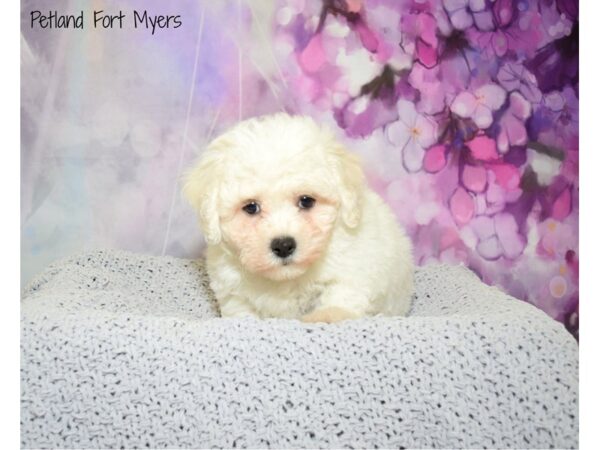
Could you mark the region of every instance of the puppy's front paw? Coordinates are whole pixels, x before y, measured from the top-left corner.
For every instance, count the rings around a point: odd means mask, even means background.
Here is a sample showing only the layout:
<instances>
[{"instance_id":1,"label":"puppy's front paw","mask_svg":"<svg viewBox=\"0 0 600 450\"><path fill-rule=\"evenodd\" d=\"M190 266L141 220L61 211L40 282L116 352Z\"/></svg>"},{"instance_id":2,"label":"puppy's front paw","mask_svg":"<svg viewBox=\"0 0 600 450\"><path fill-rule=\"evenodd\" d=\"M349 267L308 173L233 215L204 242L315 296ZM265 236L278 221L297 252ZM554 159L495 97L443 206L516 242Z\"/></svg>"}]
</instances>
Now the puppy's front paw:
<instances>
[{"instance_id":1,"label":"puppy's front paw","mask_svg":"<svg viewBox=\"0 0 600 450\"><path fill-rule=\"evenodd\" d=\"M301 319L303 322L312 323L320 322L329 323L339 322L339 321L355 319L359 317L356 313L350 311L343 308L337 307L325 307L316 310L303 316Z\"/></svg>"}]
</instances>

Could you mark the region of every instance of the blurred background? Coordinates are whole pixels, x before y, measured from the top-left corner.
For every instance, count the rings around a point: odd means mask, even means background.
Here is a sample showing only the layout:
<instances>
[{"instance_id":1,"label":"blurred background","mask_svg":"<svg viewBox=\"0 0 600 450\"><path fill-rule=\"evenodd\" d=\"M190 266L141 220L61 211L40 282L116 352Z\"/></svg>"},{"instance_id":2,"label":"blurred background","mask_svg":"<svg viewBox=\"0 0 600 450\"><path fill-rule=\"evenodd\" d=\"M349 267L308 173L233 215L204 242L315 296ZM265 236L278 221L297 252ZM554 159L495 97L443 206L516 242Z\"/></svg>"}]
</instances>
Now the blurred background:
<instances>
[{"instance_id":1,"label":"blurred background","mask_svg":"<svg viewBox=\"0 0 600 450\"><path fill-rule=\"evenodd\" d=\"M280 111L307 114L333 128L343 142L363 159L371 186L388 202L413 239L418 264L437 262L467 265L486 282L535 305L562 323L577 337L578 325L578 1L561 0L305 0L159 1L45 1L21 0L21 181L21 272L23 285L52 261L79 251L97 248L118 248L147 254L197 258L204 246L193 212L180 196L180 175L202 151L208 141L242 118ZM85 14L86 29L31 29L30 11ZM180 15L182 25L175 29L133 29L133 9L151 15ZM93 29L92 10L126 14L123 29Z\"/></svg>"}]
</instances>

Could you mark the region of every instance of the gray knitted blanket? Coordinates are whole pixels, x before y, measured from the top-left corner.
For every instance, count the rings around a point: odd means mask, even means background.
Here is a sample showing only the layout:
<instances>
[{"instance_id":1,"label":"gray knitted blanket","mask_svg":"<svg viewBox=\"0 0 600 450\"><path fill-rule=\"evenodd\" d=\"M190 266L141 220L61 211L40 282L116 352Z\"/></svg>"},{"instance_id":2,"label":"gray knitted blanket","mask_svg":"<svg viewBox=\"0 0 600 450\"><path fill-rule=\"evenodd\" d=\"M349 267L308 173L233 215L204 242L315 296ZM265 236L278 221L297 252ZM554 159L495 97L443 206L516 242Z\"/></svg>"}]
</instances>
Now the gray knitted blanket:
<instances>
[{"instance_id":1,"label":"gray knitted blanket","mask_svg":"<svg viewBox=\"0 0 600 450\"><path fill-rule=\"evenodd\" d=\"M466 268L441 265L419 268L416 277L417 294L409 318L375 317L331 325L302 323L288 320L220 319L201 263L167 257L141 256L119 251L100 251L67 259L50 266L25 289L22 301L21 412L21 446L40 448L223 447L230 448L449 447L576 448L578 444L578 345L562 326L537 309L484 284Z\"/></svg>"}]
</instances>

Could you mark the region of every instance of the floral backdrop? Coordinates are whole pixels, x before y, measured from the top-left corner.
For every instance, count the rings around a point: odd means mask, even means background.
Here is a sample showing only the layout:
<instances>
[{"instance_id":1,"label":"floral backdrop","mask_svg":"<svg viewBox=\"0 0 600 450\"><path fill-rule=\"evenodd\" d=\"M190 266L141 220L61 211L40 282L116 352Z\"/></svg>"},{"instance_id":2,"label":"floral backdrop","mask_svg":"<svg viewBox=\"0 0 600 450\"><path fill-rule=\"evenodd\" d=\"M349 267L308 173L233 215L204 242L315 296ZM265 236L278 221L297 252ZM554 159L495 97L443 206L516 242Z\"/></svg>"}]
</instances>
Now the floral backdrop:
<instances>
[{"instance_id":1,"label":"floral backdrop","mask_svg":"<svg viewBox=\"0 0 600 450\"><path fill-rule=\"evenodd\" d=\"M578 335L578 2L566 0L368 0L192 1L170 2L131 0L118 3L121 10L147 10L154 14L181 14L182 27L174 29L69 30L35 30L29 26L29 13L43 3L24 0L22 4L22 282L56 258L89 248L114 247L148 253L197 258L203 247L193 214L179 195L181 174L211 138L242 118L279 111L308 114L333 128L350 149L362 157L371 186L386 200L411 235L419 265L431 262L465 263L485 281L544 310ZM56 1L52 9L79 11L90 7L115 9L115 5L100 1Z\"/></svg>"}]
</instances>

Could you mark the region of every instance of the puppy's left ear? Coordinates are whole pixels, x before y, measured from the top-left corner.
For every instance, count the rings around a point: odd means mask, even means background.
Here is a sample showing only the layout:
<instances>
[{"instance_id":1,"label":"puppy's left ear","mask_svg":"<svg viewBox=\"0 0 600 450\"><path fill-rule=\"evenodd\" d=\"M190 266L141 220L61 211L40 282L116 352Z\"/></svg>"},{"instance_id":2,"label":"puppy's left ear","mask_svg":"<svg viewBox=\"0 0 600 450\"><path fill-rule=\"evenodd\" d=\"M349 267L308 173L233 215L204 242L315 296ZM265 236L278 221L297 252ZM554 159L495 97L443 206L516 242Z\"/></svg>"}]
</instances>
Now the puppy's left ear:
<instances>
[{"instance_id":1,"label":"puppy's left ear","mask_svg":"<svg viewBox=\"0 0 600 450\"><path fill-rule=\"evenodd\" d=\"M330 150L334 158L337 168L339 184L341 186L340 195L340 210L342 219L345 225L350 228L355 228L360 223L363 197L365 185L365 178L359 158L355 155L346 150L343 146L336 144Z\"/></svg>"},{"instance_id":2,"label":"puppy's left ear","mask_svg":"<svg viewBox=\"0 0 600 450\"><path fill-rule=\"evenodd\" d=\"M198 213L199 221L206 240L208 244L217 245L221 240L220 222L217 205L218 199L218 192L220 187L221 171L221 155L216 151L209 148L194 167L185 173L182 193L188 201Z\"/></svg>"}]
</instances>

